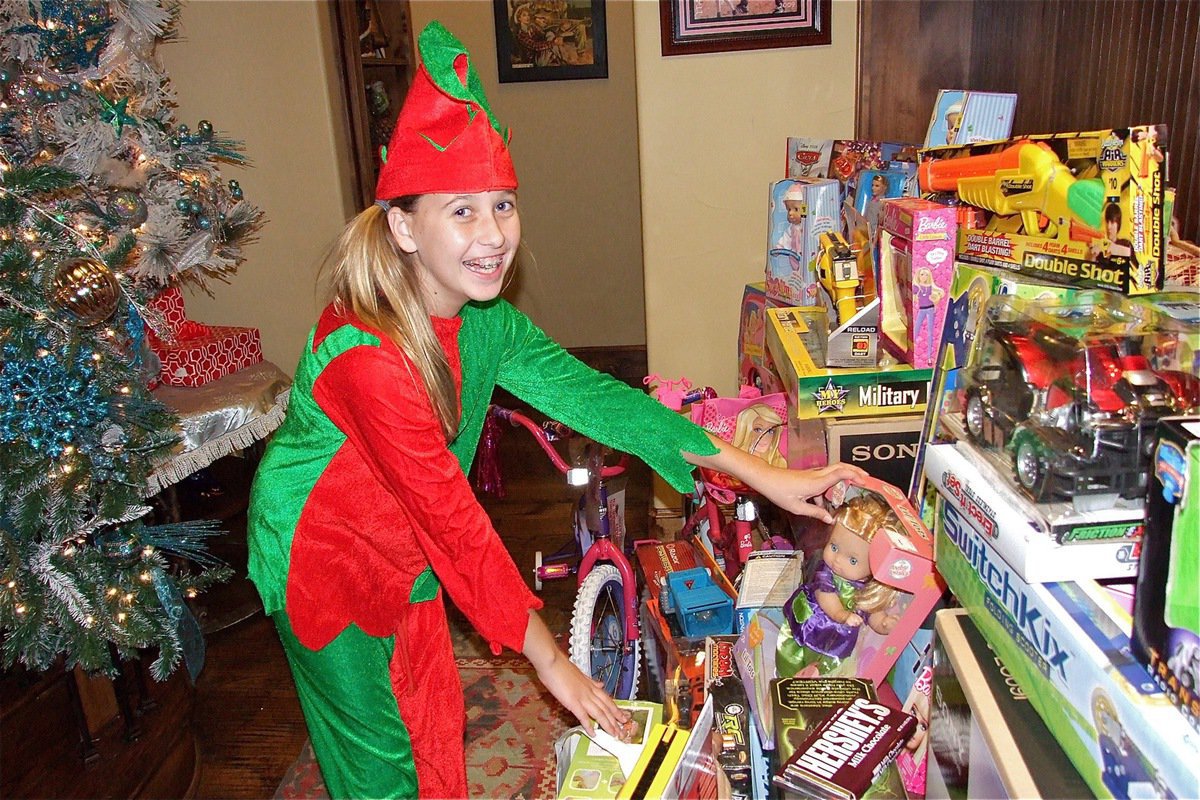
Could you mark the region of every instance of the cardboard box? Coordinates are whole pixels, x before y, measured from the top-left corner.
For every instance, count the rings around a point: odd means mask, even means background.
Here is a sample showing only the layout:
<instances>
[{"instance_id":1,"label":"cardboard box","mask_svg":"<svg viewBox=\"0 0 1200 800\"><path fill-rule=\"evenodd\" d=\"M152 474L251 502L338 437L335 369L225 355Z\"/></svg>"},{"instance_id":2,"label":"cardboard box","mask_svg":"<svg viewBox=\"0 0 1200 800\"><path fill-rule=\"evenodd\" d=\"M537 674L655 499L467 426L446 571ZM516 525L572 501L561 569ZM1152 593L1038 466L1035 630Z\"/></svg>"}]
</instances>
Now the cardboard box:
<instances>
[{"instance_id":1,"label":"cardboard box","mask_svg":"<svg viewBox=\"0 0 1200 800\"><path fill-rule=\"evenodd\" d=\"M760 390L764 395L783 391L783 387L765 344L766 308L775 307L775 301L769 300L766 295L765 282L748 283L744 289L741 305L738 340L738 386L752 386Z\"/></svg>"},{"instance_id":2,"label":"cardboard box","mask_svg":"<svg viewBox=\"0 0 1200 800\"><path fill-rule=\"evenodd\" d=\"M963 202L985 210L988 218L983 225L963 225L958 232L957 258L961 261L1004 269L1070 286L1110 289L1129 294L1143 294L1162 290L1166 239L1164 227L1165 126L1135 126L1130 128L1020 137L1001 141L922 150L918 174L922 193L952 192Z\"/></svg>"},{"instance_id":3,"label":"cardboard box","mask_svg":"<svg viewBox=\"0 0 1200 800\"><path fill-rule=\"evenodd\" d=\"M994 653L962 608L937 612L933 660L933 676L928 737L929 747L925 800L940 800L955 797L1018 798L1070 798L1090 796L1090 791L1001 659Z\"/></svg>"},{"instance_id":4,"label":"cardboard box","mask_svg":"<svg viewBox=\"0 0 1200 800\"><path fill-rule=\"evenodd\" d=\"M166 385L195 388L262 361L261 337L258 328L208 325L187 319L182 292L176 287L170 287L151 300L148 307L161 313L166 323L168 338L162 339L149 329L147 338L151 349L162 363L158 378Z\"/></svg>"},{"instance_id":5,"label":"cardboard box","mask_svg":"<svg viewBox=\"0 0 1200 800\"><path fill-rule=\"evenodd\" d=\"M988 536L948 515L937 531L938 568L964 608L1024 692L1089 787L1098 797L1164 796L1193 797L1200 782L1200 738L1142 665L1130 655L1130 619L1095 581L1029 584L995 551Z\"/></svg>"},{"instance_id":6,"label":"cardboard box","mask_svg":"<svg viewBox=\"0 0 1200 800\"><path fill-rule=\"evenodd\" d=\"M1197 588L1197 566L1200 562L1200 417L1168 418L1159 422L1147 506L1147 516L1134 601L1133 653L1149 669L1163 690L1178 706L1194 728L1200 729L1200 592Z\"/></svg>"},{"instance_id":7,"label":"cardboard box","mask_svg":"<svg viewBox=\"0 0 1200 800\"><path fill-rule=\"evenodd\" d=\"M712 706L713 748L716 762L728 784L728 793L724 796L732 800L750 800L752 789L751 758L749 737L753 735L749 703L734 660L734 646L737 636L707 637L705 651L705 689L707 700Z\"/></svg>"},{"instance_id":8,"label":"cardboard box","mask_svg":"<svg viewBox=\"0 0 1200 800\"><path fill-rule=\"evenodd\" d=\"M790 305L824 304L833 315L833 302L825 300L825 293L819 282L816 269L820 234L841 230L839 187L835 180L823 178L804 178L774 182L770 187L768 209L768 232L766 270L766 290L768 297Z\"/></svg>"},{"instance_id":9,"label":"cardboard box","mask_svg":"<svg viewBox=\"0 0 1200 800\"><path fill-rule=\"evenodd\" d=\"M615 798L627 780L620 758L597 741L586 736L580 728L573 728L560 737L556 744L558 798L562 800ZM601 738L619 750L626 761L625 768L631 769L637 760L637 753L647 745L652 731L663 722L663 709L660 704L633 700L617 700L617 704L631 713L634 723L634 732L630 742L614 742L601 731Z\"/></svg>"},{"instance_id":10,"label":"cardboard box","mask_svg":"<svg viewBox=\"0 0 1200 800\"><path fill-rule=\"evenodd\" d=\"M1065 543L1060 543L1045 521L1037 515L1035 505L978 468L964 453L964 444L932 444L925 451L925 476L939 494L938 500L946 523L958 528L968 526L987 538L989 544L1025 582L1040 583L1063 580L1127 578L1136 573L1142 529L1142 519L1128 520L1112 509L1090 512L1077 527L1062 533Z\"/></svg>"},{"instance_id":11,"label":"cardboard box","mask_svg":"<svg viewBox=\"0 0 1200 800\"><path fill-rule=\"evenodd\" d=\"M873 417L900 414L924 413L932 370L913 368L905 363L883 367L839 369L817 367L804 344L803 333L807 329L794 308L768 309L767 345L785 386L793 416L799 419L847 417Z\"/></svg>"},{"instance_id":12,"label":"cardboard box","mask_svg":"<svg viewBox=\"0 0 1200 800\"><path fill-rule=\"evenodd\" d=\"M1017 94L970 91L959 89L943 89L938 91L924 143L925 148L949 145L959 145L1006 139L1010 136L1017 98Z\"/></svg>"},{"instance_id":13,"label":"cardboard box","mask_svg":"<svg viewBox=\"0 0 1200 800\"><path fill-rule=\"evenodd\" d=\"M878 279L881 313L882 344L891 352L916 368L932 368L940 346L953 274L957 213L954 208L919 198L900 198L884 201L880 232Z\"/></svg>"},{"instance_id":14,"label":"cardboard box","mask_svg":"<svg viewBox=\"0 0 1200 800\"><path fill-rule=\"evenodd\" d=\"M823 420L829 461L850 463L865 469L871 476L898 487L909 487L916 461L924 415L898 415L879 418L852 418Z\"/></svg>"}]
</instances>

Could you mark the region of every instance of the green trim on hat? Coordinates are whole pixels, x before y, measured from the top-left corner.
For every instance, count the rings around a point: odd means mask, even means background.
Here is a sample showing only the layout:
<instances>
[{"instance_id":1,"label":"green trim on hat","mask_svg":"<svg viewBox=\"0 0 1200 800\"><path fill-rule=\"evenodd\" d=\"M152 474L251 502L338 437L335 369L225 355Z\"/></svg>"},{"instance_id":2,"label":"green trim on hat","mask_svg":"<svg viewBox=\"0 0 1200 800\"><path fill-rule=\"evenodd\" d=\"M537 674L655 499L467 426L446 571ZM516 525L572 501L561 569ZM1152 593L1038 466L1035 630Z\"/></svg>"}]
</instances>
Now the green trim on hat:
<instances>
[{"instance_id":1,"label":"green trim on hat","mask_svg":"<svg viewBox=\"0 0 1200 800\"><path fill-rule=\"evenodd\" d=\"M505 143L509 141L508 129L500 124L490 109L481 80L464 45L437 20L431 22L423 29L418 38L418 49L421 60L433 83L449 96L467 103L469 116L473 119L477 106L486 113L492 127ZM467 73L465 86L454 68L454 62L460 55L467 57Z\"/></svg>"}]
</instances>

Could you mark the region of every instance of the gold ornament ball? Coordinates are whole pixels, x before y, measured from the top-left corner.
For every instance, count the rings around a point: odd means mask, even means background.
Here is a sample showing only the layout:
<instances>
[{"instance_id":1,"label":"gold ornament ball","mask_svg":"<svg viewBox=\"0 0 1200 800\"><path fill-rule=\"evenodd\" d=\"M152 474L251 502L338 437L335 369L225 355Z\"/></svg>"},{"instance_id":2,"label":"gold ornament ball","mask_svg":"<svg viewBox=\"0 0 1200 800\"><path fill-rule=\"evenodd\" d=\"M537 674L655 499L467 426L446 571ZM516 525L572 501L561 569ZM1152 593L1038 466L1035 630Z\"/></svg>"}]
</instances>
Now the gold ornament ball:
<instances>
[{"instance_id":1,"label":"gold ornament ball","mask_svg":"<svg viewBox=\"0 0 1200 800\"><path fill-rule=\"evenodd\" d=\"M117 279L105 264L95 259L81 258L62 263L56 270L50 284L49 301L52 307L66 316L75 324L89 328L106 320L114 313L118 305L119 289Z\"/></svg>"}]
</instances>

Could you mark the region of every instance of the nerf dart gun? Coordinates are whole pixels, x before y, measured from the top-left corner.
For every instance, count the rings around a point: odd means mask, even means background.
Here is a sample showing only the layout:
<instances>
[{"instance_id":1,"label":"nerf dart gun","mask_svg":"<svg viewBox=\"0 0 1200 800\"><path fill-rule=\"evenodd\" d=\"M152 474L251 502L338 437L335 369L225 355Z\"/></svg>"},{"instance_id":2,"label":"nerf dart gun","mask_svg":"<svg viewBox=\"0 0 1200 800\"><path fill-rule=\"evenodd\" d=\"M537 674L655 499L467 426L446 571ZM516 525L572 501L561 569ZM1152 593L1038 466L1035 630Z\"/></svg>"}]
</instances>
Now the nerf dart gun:
<instances>
[{"instance_id":1,"label":"nerf dart gun","mask_svg":"<svg viewBox=\"0 0 1200 800\"><path fill-rule=\"evenodd\" d=\"M1043 235L1063 241L1091 242L1104 236L1101 232L1104 191L1101 179L1077 179L1046 143L1024 140L994 154L926 161L919 166L918 179L922 192L956 191L962 201L1002 216L1019 215L1026 235Z\"/></svg>"}]
</instances>

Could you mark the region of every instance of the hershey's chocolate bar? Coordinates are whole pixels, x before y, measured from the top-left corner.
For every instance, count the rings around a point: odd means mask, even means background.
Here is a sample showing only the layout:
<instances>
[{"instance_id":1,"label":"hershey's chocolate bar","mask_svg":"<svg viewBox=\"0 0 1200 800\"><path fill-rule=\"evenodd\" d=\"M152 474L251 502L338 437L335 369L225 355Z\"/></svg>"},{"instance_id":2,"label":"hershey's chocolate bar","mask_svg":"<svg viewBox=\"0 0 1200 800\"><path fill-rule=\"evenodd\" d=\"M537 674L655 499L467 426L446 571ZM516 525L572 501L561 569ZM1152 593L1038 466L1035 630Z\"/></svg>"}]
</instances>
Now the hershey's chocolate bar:
<instances>
[{"instance_id":1,"label":"hershey's chocolate bar","mask_svg":"<svg viewBox=\"0 0 1200 800\"><path fill-rule=\"evenodd\" d=\"M780 786L808 797L858 799L869 789L874 781L894 759L916 728L917 718L903 712L863 698L858 698L835 709L823 722L818 725L786 762L774 780Z\"/></svg>"}]
</instances>

